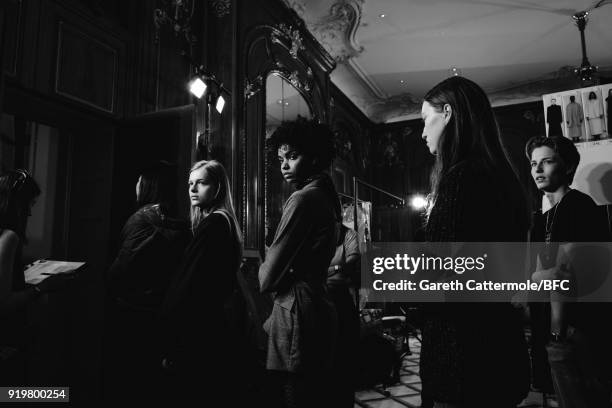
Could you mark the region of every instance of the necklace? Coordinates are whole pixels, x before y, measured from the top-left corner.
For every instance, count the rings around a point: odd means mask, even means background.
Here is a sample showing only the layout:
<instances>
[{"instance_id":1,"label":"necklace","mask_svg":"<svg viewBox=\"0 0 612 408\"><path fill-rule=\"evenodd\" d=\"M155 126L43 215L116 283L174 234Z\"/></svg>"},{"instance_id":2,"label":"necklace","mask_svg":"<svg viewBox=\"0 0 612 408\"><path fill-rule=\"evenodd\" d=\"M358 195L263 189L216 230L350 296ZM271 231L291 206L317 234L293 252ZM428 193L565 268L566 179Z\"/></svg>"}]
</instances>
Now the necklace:
<instances>
[{"instance_id":1,"label":"necklace","mask_svg":"<svg viewBox=\"0 0 612 408\"><path fill-rule=\"evenodd\" d=\"M549 209L546 214L545 227L545 243L543 255L543 262L545 266L549 265L555 261L557 253L558 245L554 245L552 241L552 237L553 227L555 222L556 216L557 211L563 199L570 190L568 190L561 198L558 203L555 204L553 208Z\"/></svg>"},{"instance_id":2,"label":"necklace","mask_svg":"<svg viewBox=\"0 0 612 408\"><path fill-rule=\"evenodd\" d=\"M546 214L545 231L545 242L551 242L552 234L552 230L555 222L556 216L557 211L562 202L564 198L571 189L568 190L561 198L558 203L555 204L553 208L549 209ZM552 217L550 216L552 212Z\"/></svg>"},{"instance_id":3,"label":"necklace","mask_svg":"<svg viewBox=\"0 0 612 408\"><path fill-rule=\"evenodd\" d=\"M553 227L556 216L557 208L558 210L559 203L556 204L556 205L547 212L545 224L545 242L551 242L552 228ZM551 218L551 213L553 214Z\"/></svg>"}]
</instances>

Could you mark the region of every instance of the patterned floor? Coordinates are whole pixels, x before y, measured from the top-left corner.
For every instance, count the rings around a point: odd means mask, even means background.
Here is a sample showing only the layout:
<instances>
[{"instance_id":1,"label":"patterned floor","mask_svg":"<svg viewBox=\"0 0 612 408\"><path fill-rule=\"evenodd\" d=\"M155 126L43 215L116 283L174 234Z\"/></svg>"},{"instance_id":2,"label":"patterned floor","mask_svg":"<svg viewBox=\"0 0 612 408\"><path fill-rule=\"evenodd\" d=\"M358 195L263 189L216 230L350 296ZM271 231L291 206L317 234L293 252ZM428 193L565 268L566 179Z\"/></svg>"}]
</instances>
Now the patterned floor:
<instances>
[{"instance_id":1,"label":"patterned floor","mask_svg":"<svg viewBox=\"0 0 612 408\"><path fill-rule=\"evenodd\" d=\"M400 379L399 383L385 389L379 388L358 391L355 395L355 408L419 408L421 405L421 381L418 373L418 369L420 354L420 344L415 338L410 338L410 347L412 354L404 358ZM525 400L518 406L521 408L553 408L558 406L556 402L552 396L543 397L542 393L536 392L531 392ZM498 405L492 402L491 407L493 408Z\"/></svg>"}]
</instances>

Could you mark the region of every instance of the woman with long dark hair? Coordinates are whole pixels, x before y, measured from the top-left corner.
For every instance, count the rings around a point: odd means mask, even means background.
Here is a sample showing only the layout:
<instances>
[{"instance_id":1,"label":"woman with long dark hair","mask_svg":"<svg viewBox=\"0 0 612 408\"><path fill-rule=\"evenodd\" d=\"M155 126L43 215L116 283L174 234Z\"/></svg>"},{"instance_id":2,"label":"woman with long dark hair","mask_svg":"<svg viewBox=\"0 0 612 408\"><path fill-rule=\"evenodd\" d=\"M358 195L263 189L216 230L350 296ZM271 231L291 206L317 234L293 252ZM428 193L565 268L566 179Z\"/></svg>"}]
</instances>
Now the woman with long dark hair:
<instances>
[{"instance_id":1,"label":"woman with long dark hair","mask_svg":"<svg viewBox=\"0 0 612 408\"><path fill-rule=\"evenodd\" d=\"M127 221L120 235L120 249L107 275L107 284L112 297L121 305L133 309L143 309L158 312L164 296L188 239L188 228L186 222L175 218L176 198L176 166L163 161L147 167L140 173L136 186L136 205L138 209Z\"/></svg>"},{"instance_id":2,"label":"woman with long dark hair","mask_svg":"<svg viewBox=\"0 0 612 408\"><path fill-rule=\"evenodd\" d=\"M107 398L119 398L132 401L151 400L152 395L146 391L161 380L161 344L158 333L158 317L163 299L189 239L187 222L175 218L176 184L176 166L166 162L159 162L142 169L136 184L136 202L138 209L126 222L121 233L119 251L107 274L107 287L108 295L106 311L105 350L105 392Z\"/></svg>"},{"instance_id":3,"label":"woman with long dark hair","mask_svg":"<svg viewBox=\"0 0 612 408\"><path fill-rule=\"evenodd\" d=\"M504 149L496 120L487 96L476 83L461 77L452 77L438 84L426 94L421 111L424 122L423 138L436 160L431 179L432 189L426 232L427 242L496 242L525 241L527 237L528 215L526 200L521 185ZM421 360L421 374L424 391L441 407L514 407L526 396L529 385L529 370L527 350L519 315L510 304L465 304L438 304L426 307Z\"/></svg>"}]
</instances>

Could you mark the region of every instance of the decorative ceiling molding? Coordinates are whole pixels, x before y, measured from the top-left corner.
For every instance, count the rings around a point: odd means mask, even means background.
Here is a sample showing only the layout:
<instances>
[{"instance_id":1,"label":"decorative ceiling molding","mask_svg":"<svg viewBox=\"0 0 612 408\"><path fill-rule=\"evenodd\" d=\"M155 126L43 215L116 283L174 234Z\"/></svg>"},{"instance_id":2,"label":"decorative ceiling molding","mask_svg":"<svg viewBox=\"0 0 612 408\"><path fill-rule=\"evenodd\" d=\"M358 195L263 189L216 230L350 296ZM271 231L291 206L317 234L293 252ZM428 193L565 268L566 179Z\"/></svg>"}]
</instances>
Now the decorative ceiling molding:
<instances>
[{"instance_id":1,"label":"decorative ceiling molding","mask_svg":"<svg viewBox=\"0 0 612 408\"><path fill-rule=\"evenodd\" d=\"M296 12L305 22L309 30L318 41L333 58L337 63L341 63L351 58L358 56L364 49L356 39L356 33L361 21L362 7L365 0L339 0L332 3L326 15L322 16L311 16L307 7L307 2L304 0L284 0L285 4Z\"/></svg>"},{"instance_id":2,"label":"decorative ceiling molding","mask_svg":"<svg viewBox=\"0 0 612 408\"><path fill-rule=\"evenodd\" d=\"M374 122L386 122L395 117L409 115L420 114L422 102L412 94L408 93L402 93L404 94L395 95L379 101L367 104L367 114Z\"/></svg>"},{"instance_id":3,"label":"decorative ceiling molding","mask_svg":"<svg viewBox=\"0 0 612 408\"><path fill-rule=\"evenodd\" d=\"M541 100L542 95L557 92L561 92L581 87L579 78L577 79L571 66L565 66L540 78L520 83L513 86L487 92L491 104L496 107ZM404 120L420 119L421 101L409 94L401 94L377 103L364 102L368 109L366 113L373 121L386 123ZM612 76L612 67L599 67L599 71L602 76Z\"/></svg>"},{"instance_id":4,"label":"decorative ceiling molding","mask_svg":"<svg viewBox=\"0 0 612 408\"><path fill-rule=\"evenodd\" d=\"M357 61L355 58L350 58L344 63L349 70L358 78L375 97L382 100L386 99L390 96L385 92L382 89L366 72Z\"/></svg>"},{"instance_id":5,"label":"decorative ceiling molding","mask_svg":"<svg viewBox=\"0 0 612 408\"><path fill-rule=\"evenodd\" d=\"M558 70L550 73L540 78L525 82L501 89L491 91L487 93L493 106L499 106L516 103L517 101L538 100L545 94L580 88L583 86L574 73L574 67L570 66L564 66ZM602 68L600 71L610 73L610 69Z\"/></svg>"},{"instance_id":6,"label":"decorative ceiling molding","mask_svg":"<svg viewBox=\"0 0 612 408\"><path fill-rule=\"evenodd\" d=\"M363 0L342 0L335 3L330 7L329 14L320 21L312 25L311 30L313 34L317 39L339 64L340 63L359 55L364 49L356 39L356 33L360 23L361 19Z\"/></svg>"},{"instance_id":7,"label":"decorative ceiling molding","mask_svg":"<svg viewBox=\"0 0 612 408\"><path fill-rule=\"evenodd\" d=\"M581 87L576 81L572 71L564 67L554 71L566 58L553 44L569 44L568 35L575 34L573 30L565 30L566 24L559 21L559 15L569 18L575 10L544 7L537 10L544 14L542 21L530 18L535 8L510 5L507 10L500 10L496 2L453 2L446 12L438 11L436 2L425 2L421 10L408 9L405 0L388 0L382 4L360 0L283 0L304 22L306 27L337 63L331 77L332 82L367 116L374 122L386 122L415 119L420 116L421 99L430 81L432 86L447 75L445 66L456 66L454 59L445 65L445 58L429 55L432 51L423 44L435 43L438 55L450 55L450 50L460 55L469 54L471 58L461 66L464 75L489 88L485 89L494 107L539 100L543 94ZM601 43L610 39L601 25L591 22L602 40L591 48L601 65L611 66L609 56L602 52ZM497 51L491 53L475 53L472 38L480 45ZM514 57L506 61L509 70L502 70L504 58L508 53ZM407 59L408 55L421 55L424 57ZM497 35L497 26L507 35ZM612 72L608 69L601 77L608 77ZM360 46L357 35L367 47ZM505 53L499 53L499 49L507 49ZM466 12L471 7L475 13Z\"/></svg>"}]
</instances>

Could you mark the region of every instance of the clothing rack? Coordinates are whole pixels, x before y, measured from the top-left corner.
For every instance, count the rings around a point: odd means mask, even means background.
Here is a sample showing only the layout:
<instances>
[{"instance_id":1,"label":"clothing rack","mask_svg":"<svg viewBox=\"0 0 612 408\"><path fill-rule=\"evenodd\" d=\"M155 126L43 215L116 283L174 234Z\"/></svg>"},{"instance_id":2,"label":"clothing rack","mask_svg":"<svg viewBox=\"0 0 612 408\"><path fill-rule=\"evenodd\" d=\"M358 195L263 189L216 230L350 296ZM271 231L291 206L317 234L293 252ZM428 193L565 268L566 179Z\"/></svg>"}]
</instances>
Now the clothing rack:
<instances>
[{"instance_id":1,"label":"clothing rack","mask_svg":"<svg viewBox=\"0 0 612 408\"><path fill-rule=\"evenodd\" d=\"M354 200L354 196L345 194L343 193L338 192L338 195L345 198L352 200ZM364 202L364 200L358 199L357 198L358 202Z\"/></svg>"},{"instance_id":2,"label":"clothing rack","mask_svg":"<svg viewBox=\"0 0 612 408\"><path fill-rule=\"evenodd\" d=\"M354 192L353 201L353 212L354 220L353 225L355 231L358 231L358 212L357 207L359 202L364 200L358 199L358 192L360 184L371 189L388 196L399 201L403 207L405 204L405 200L402 198L380 188L366 182L356 177L353 177L353 194Z\"/></svg>"}]
</instances>

